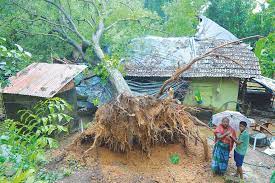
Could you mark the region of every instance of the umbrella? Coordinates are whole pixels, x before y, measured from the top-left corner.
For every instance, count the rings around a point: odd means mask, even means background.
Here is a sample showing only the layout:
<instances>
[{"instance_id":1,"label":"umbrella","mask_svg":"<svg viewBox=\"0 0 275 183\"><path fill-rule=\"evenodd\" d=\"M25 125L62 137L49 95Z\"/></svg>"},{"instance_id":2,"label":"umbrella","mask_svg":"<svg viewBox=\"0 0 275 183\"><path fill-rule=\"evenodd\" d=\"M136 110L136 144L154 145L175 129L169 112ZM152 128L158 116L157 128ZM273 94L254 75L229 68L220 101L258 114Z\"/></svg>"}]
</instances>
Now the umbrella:
<instances>
[{"instance_id":1,"label":"umbrella","mask_svg":"<svg viewBox=\"0 0 275 183\"><path fill-rule=\"evenodd\" d=\"M221 123L223 118L226 117L229 119L229 124L234 130L239 131L239 125L240 121L245 121L247 124L248 129L251 124L251 120L239 112L233 111L223 111L225 112L218 113L212 116L212 123L217 126Z\"/></svg>"}]
</instances>

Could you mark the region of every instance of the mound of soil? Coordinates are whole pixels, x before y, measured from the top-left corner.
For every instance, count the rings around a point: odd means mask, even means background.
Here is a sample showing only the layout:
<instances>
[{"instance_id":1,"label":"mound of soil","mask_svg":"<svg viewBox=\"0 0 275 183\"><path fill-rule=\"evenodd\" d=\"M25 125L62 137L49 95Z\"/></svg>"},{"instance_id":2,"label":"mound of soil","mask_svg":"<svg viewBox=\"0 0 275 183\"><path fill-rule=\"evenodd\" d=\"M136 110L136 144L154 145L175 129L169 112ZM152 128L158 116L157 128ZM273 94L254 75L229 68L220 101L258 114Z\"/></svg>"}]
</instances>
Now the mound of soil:
<instances>
[{"instance_id":1,"label":"mound of soil","mask_svg":"<svg viewBox=\"0 0 275 183\"><path fill-rule=\"evenodd\" d=\"M109 150L104 147L98 147L88 154L85 158L86 169L78 172L75 174L60 181L65 183L68 182L100 182L109 183L113 182L120 183L131 183L135 182L144 183L161 183L184 182L188 183L205 182L223 182L222 177L212 177L210 167L210 162L206 162L204 159L203 150L203 146L194 146L193 144L189 144L188 151L179 144L170 144L162 146L157 145L153 149L150 157L143 156L140 150L134 150L128 153L127 155ZM77 162L82 162L82 152L84 152L90 147L87 145L76 151L68 151L67 158L71 159L80 160ZM169 157L173 154L176 154L180 157L179 164L172 164Z\"/></svg>"}]
</instances>

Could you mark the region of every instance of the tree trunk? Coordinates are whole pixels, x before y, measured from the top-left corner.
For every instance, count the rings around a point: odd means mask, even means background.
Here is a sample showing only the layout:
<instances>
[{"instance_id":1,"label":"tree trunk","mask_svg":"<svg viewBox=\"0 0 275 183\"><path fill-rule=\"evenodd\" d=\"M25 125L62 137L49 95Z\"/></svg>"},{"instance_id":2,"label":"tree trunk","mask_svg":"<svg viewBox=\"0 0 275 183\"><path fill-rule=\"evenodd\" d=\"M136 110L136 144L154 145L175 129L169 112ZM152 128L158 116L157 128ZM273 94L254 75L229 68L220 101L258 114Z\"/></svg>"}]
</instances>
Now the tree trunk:
<instances>
[{"instance_id":1,"label":"tree trunk","mask_svg":"<svg viewBox=\"0 0 275 183\"><path fill-rule=\"evenodd\" d=\"M110 67L107 66L107 69L110 75L109 78L111 83L114 87L117 93L118 94L125 93L129 95L132 95L132 93L127 83L118 69ZM104 54L99 44L99 43L96 38L98 38L95 36L97 35L93 36L94 50L96 54L101 61L104 60Z\"/></svg>"},{"instance_id":2,"label":"tree trunk","mask_svg":"<svg viewBox=\"0 0 275 183\"><path fill-rule=\"evenodd\" d=\"M132 95L132 93L127 83L120 72L115 68L110 67L112 66L107 66L107 69L110 75L109 78L111 83L114 87L118 95L119 94L124 93L130 95ZM94 50L99 59L102 61L104 60L104 54L100 46L100 39L103 33L104 29L104 24L102 19L99 23L97 30L95 33L92 37L93 44L94 48Z\"/></svg>"}]
</instances>

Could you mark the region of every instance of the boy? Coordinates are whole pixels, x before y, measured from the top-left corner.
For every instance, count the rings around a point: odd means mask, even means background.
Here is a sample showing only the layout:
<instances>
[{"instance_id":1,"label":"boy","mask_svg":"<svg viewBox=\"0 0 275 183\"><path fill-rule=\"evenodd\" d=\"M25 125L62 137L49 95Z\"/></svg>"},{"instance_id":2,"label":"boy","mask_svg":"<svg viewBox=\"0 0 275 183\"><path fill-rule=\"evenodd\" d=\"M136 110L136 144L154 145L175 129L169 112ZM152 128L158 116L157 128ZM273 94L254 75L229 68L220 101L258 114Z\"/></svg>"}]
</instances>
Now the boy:
<instances>
[{"instance_id":1,"label":"boy","mask_svg":"<svg viewBox=\"0 0 275 183\"><path fill-rule=\"evenodd\" d=\"M232 138L236 144L236 147L234 151L234 160L236 164L237 168L236 176L240 175L240 178L243 179L243 173L242 166L244 158L245 155L249 145L249 134L246 128L247 127L247 123L243 121L241 121L239 125L240 131L241 132L238 139L234 139L232 136Z\"/></svg>"}]
</instances>

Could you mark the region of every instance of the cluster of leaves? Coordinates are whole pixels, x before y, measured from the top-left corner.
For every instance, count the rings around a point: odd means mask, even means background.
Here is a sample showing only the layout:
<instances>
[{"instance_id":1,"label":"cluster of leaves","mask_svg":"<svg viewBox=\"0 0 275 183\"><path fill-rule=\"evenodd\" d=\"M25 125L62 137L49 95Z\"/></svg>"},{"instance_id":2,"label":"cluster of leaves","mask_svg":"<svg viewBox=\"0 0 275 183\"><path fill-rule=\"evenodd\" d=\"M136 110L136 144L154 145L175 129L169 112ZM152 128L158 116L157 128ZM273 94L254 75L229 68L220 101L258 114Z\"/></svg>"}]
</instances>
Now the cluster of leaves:
<instances>
[{"instance_id":1,"label":"cluster of leaves","mask_svg":"<svg viewBox=\"0 0 275 183\"><path fill-rule=\"evenodd\" d=\"M274 63L275 57L275 46L274 48L275 40L275 33L273 32L274 33L270 33L267 37L259 39L256 43L255 52L256 56L259 58L262 75L272 78L274 76L275 66L275 61Z\"/></svg>"},{"instance_id":2,"label":"cluster of leaves","mask_svg":"<svg viewBox=\"0 0 275 183\"><path fill-rule=\"evenodd\" d=\"M180 160L180 156L176 153L174 154L172 154L169 159L171 160L169 161L173 164L178 164Z\"/></svg>"},{"instance_id":3,"label":"cluster of leaves","mask_svg":"<svg viewBox=\"0 0 275 183\"><path fill-rule=\"evenodd\" d=\"M165 17L165 13L162 8L163 5L168 2L171 2L171 0L145 0L144 3L145 8L149 9L154 12L157 12L159 16L163 17L163 18Z\"/></svg>"},{"instance_id":4,"label":"cluster of leaves","mask_svg":"<svg viewBox=\"0 0 275 183\"><path fill-rule=\"evenodd\" d=\"M65 127L65 123L68 123L72 118L64 112L71 110L71 106L66 102L59 98L54 98L38 102L33 108L32 110L23 110L18 112L21 116L19 121L8 119L4 121L3 134L1 135L0 142L1 149L0 154L0 182L34 182L36 178L37 169L40 164L45 161L44 154L46 148L54 148L58 146L57 142L54 138L55 135L62 132L67 132L67 128Z\"/></svg>"},{"instance_id":5,"label":"cluster of leaves","mask_svg":"<svg viewBox=\"0 0 275 183\"><path fill-rule=\"evenodd\" d=\"M103 62L98 63L96 67L93 67L93 73L99 76L104 81L102 82L106 82L108 77L109 77L109 73L107 69L108 68L115 68L119 70L122 74L125 74L124 68L122 63L121 62L118 58L119 57L108 57L106 56Z\"/></svg>"},{"instance_id":6,"label":"cluster of leaves","mask_svg":"<svg viewBox=\"0 0 275 183\"><path fill-rule=\"evenodd\" d=\"M244 0L210 0L210 4L206 12L207 16L231 32L235 35L240 38L255 35L269 36L265 38L258 41L255 46L255 41L248 41L255 49L255 53L260 61L261 70L263 75L268 77L272 77L274 70L274 49L272 49L272 43L274 46L274 18L275 0L268 0L263 3L265 4L258 4L258 12L254 11L256 7L256 1L250 0L242 1Z\"/></svg>"},{"instance_id":7,"label":"cluster of leaves","mask_svg":"<svg viewBox=\"0 0 275 183\"><path fill-rule=\"evenodd\" d=\"M210 4L208 9L206 13L208 17L238 37L245 37L247 34L248 29L249 31L249 27L246 26L247 22L247 21L252 14L252 11L255 6L254 5L254 1L252 0L220 0L218 1L214 0L210 0Z\"/></svg>"},{"instance_id":8,"label":"cluster of leaves","mask_svg":"<svg viewBox=\"0 0 275 183\"><path fill-rule=\"evenodd\" d=\"M72 172L72 170L71 169L63 168L57 171L55 170L53 171L49 171L45 169L41 169L37 174L36 177L37 177L36 179L41 181L49 183L53 183L67 176L70 176Z\"/></svg>"},{"instance_id":9,"label":"cluster of leaves","mask_svg":"<svg viewBox=\"0 0 275 183\"><path fill-rule=\"evenodd\" d=\"M8 45L5 38L0 38L0 85L0 89L8 84L8 78L27 66L31 63L31 54L23 49L20 45L16 44L13 45L15 46L11 46L15 49L10 49L5 45Z\"/></svg>"},{"instance_id":10,"label":"cluster of leaves","mask_svg":"<svg viewBox=\"0 0 275 183\"><path fill-rule=\"evenodd\" d=\"M267 36L270 32L274 31L274 10L275 0L270 0L264 2L269 4L266 8L266 4L261 4L261 11L257 12L253 12L256 7L256 1L250 0L218 0L220 1L214 0L209 0L210 4L205 14L211 19L216 22L223 27L231 32L235 35L240 38L259 34L265 36Z\"/></svg>"},{"instance_id":11,"label":"cluster of leaves","mask_svg":"<svg viewBox=\"0 0 275 183\"><path fill-rule=\"evenodd\" d=\"M194 1L188 0L175 0L165 4L163 7L163 9L165 13L166 20L163 25L164 27L165 33L166 31L169 36L191 36L195 34L197 25L199 23L198 20L197 16L202 8L206 1L204 0L198 0Z\"/></svg>"}]
</instances>

